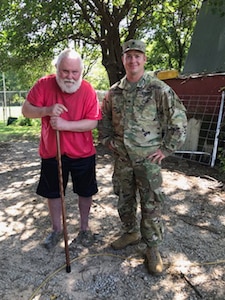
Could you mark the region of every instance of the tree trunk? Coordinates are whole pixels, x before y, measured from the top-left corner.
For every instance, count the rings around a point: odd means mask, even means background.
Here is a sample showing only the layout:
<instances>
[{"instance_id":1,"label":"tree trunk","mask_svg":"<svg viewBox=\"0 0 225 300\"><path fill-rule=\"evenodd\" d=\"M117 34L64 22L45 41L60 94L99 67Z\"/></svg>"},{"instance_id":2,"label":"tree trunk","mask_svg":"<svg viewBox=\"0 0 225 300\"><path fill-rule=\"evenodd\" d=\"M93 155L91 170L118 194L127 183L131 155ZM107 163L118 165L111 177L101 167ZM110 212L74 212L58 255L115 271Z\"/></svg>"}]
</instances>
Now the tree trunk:
<instances>
[{"instance_id":1,"label":"tree trunk","mask_svg":"<svg viewBox=\"0 0 225 300\"><path fill-rule=\"evenodd\" d=\"M122 78L125 74L125 72L122 61L122 49L120 43L119 31L113 30L109 33L107 31L107 33L101 41L100 46L101 44L102 54L102 63L106 70L108 75L110 85L114 84L116 82Z\"/></svg>"}]
</instances>

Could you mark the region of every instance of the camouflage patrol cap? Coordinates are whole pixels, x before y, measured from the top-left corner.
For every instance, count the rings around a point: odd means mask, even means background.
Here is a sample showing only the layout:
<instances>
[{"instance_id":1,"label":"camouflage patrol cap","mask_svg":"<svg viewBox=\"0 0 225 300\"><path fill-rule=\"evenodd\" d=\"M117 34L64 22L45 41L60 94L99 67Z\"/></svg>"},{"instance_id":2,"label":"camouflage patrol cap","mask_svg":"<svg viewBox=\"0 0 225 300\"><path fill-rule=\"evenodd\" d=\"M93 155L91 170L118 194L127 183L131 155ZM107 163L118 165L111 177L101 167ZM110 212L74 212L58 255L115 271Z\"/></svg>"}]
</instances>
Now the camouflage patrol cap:
<instances>
[{"instance_id":1,"label":"camouflage patrol cap","mask_svg":"<svg viewBox=\"0 0 225 300\"><path fill-rule=\"evenodd\" d=\"M127 41L122 45L123 53L123 54L131 50L134 50L139 51L145 53L146 49L145 43L139 40L135 40L131 39L132 40Z\"/></svg>"}]
</instances>

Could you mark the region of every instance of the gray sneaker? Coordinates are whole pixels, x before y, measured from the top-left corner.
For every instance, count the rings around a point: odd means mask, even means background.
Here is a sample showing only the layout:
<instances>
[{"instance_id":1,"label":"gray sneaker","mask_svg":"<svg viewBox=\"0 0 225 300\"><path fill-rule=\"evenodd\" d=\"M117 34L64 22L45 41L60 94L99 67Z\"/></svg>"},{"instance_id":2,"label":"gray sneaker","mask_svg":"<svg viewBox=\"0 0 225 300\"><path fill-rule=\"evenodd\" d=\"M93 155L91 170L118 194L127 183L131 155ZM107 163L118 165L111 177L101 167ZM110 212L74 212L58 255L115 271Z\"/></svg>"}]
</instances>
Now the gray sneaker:
<instances>
[{"instance_id":1,"label":"gray sneaker","mask_svg":"<svg viewBox=\"0 0 225 300\"><path fill-rule=\"evenodd\" d=\"M94 236L90 230L86 230L88 231L80 231L75 239L73 240L71 245L79 244L85 247L90 247L95 241L95 240Z\"/></svg>"},{"instance_id":2,"label":"gray sneaker","mask_svg":"<svg viewBox=\"0 0 225 300\"><path fill-rule=\"evenodd\" d=\"M54 231L50 233L45 240L43 244L43 245L46 249L50 250L56 246L60 240L62 238L63 234L62 232L56 232Z\"/></svg>"}]
</instances>

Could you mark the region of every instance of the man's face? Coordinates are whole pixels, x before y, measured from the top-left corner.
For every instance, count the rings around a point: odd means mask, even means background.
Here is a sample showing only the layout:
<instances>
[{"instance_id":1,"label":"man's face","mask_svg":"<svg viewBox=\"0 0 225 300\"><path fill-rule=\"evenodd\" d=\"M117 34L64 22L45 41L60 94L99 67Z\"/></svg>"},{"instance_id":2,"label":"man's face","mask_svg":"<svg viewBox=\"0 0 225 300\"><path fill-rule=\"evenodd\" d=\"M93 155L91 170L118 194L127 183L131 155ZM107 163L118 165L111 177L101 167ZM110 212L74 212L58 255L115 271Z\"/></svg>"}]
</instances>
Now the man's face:
<instances>
[{"instance_id":1,"label":"man's face","mask_svg":"<svg viewBox=\"0 0 225 300\"><path fill-rule=\"evenodd\" d=\"M144 72L144 66L146 62L146 55L143 53L139 51L134 50L130 50L130 51L124 53L124 54L122 58L123 64L127 74L130 75L138 75Z\"/></svg>"},{"instance_id":2,"label":"man's face","mask_svg":"<svg viewBox=\"0 0 225 300\"><path fill-rule=\"evenodd\" d=\"M82 80L82 71L80 61L79 59L71 58L64 58L57 67L56 79L58 84L63 92L69 93L73 93L78 90L81 84Z\"/></svg>"}]
</instances>

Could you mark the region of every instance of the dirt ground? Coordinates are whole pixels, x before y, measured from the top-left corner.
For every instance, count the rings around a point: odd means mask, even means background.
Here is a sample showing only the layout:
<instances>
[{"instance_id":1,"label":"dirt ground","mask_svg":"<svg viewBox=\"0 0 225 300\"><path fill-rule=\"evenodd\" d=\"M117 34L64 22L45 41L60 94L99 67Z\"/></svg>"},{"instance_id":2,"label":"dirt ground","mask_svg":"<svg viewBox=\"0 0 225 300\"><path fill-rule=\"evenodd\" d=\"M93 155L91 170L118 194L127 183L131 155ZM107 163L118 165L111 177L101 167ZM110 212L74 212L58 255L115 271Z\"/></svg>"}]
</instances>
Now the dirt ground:
<instances>
[{"instance_id":1,"label":"dirt ground","mask_svg":"<svg viewBox=\"0 0 225 300\"><path fill-rule=\"evenodd\" d=\"M67 273L65 267L65 253L63 240L53 251L48 252L41 244L50 229L50 225L46 201L34 194L39 176L40 162L37 151L38 141L14 141L0 144L0 190L1 194L0 211L0 251L1 255L0 276L0 299L6 300L19 299L53 300L57 299L72 300L138 300L165 300L201 299L208 300L225 300L225 192L223 179L216 169L172 157L166 159L163 163L162 171L164 180L163 187L168 197L163 214L163 219L166 227L165 238L160 248L165 265L165 270L162 276L156 277L149 275L145 266L143 255L137 251L137 246L129 246L126 250L115 251L111 249L110 243L120 231L120 223L116 208L117 199L112 190L111 180L112 170L112 157L98 144L97 149L97 175L99 191L95 197L91 211L90 220L91 229L95 234L95 244L89 248L79 247L70 251L71 273ZM66 202L67 220L69 243L75 238L78 232L79 217L77 203L77 196L73 194L69 184L65 198Z\"/></svg>"}]
</instances>

